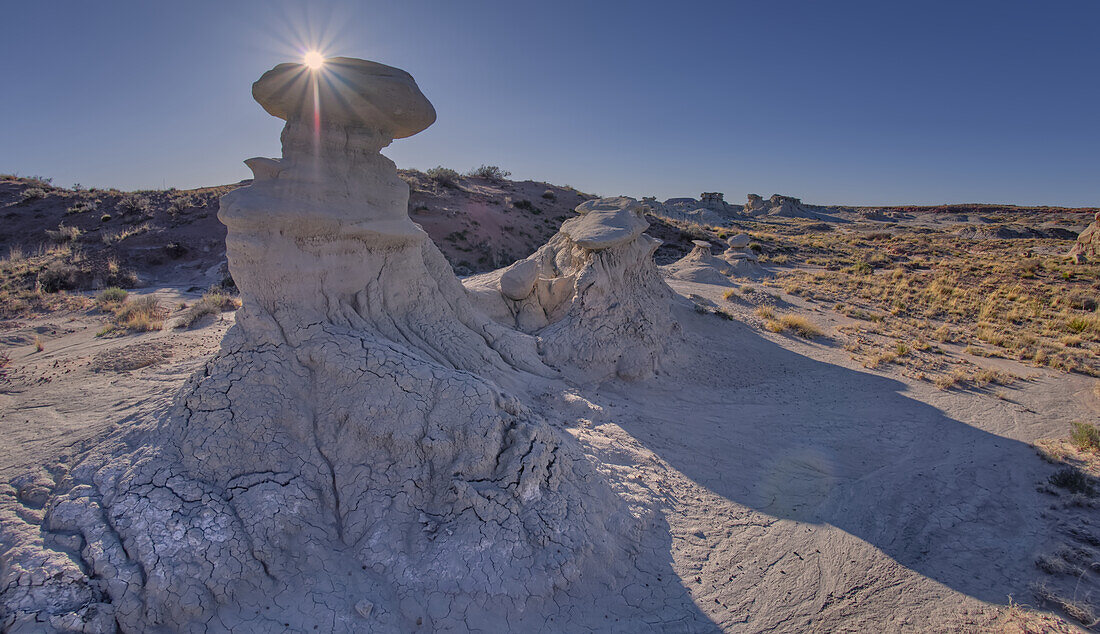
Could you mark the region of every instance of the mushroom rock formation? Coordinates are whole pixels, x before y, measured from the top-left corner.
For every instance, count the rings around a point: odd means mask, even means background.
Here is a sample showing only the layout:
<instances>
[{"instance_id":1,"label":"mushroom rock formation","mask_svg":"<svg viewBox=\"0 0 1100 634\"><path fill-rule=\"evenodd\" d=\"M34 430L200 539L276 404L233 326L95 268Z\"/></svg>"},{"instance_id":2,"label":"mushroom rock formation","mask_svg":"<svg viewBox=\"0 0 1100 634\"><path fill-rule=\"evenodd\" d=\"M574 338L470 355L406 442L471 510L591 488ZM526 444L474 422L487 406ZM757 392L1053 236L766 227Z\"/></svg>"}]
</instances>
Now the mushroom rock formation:
<instances>
[{"instance_id":1,"label":"mushroom rock formation","mask_svg":"<svg viewBox=\"0 0 1100 634\"><path fill-rule=\"evenodd\" d=\"M700 283L719 285L732 285L729 276L736 274L739 269L739 264L714 256L711 252L711 243L700 240L693 240L694 247L692 251L679 260L671 264L661 267L667 277L674 279Z\"/></svg>"},{"instance_id":2,"label":"mushroom rock formation","mask_svg":"<svg viewBox=\"0 0 1100 634\"><path fill-rule=\"evenodd\" d=\"M721 255L722 258L736 265L742 260L746 260L752 262L756 262L758 258L756 252L751 249L747 248L750 242L750 236L742 233L730 237L727 242L728 247Z\"/></svg>"},{"instance_id":3,"label":"mushroom rock formation","mask_svg":"<svg viewBox=\"0 0 1100 634\"><path fill-rule=\"evenodd\" d=\"M1 505L3 552L0 556L0 617L9 631L144 631L307 630L321 622L325 631L409 631L419 625L447 629L476 614L499 630L527 607L552 600L554 590L623 558L637 527L573 441L497 386L506 379L552 373L538 358L534 338L494 323L476 310L437 248L407 216L408 187L379 149L432 124L435 112L408 73L372 62L338 57L317 73L296 64L280 64L254 84L253 94L268 112L285 119L282 159L249 159L256 181L223 197L219 217L228 227L227 256L244 303L217 356L189 381L166 412L151 412L146 424L43 485L32 478L16 486L17 513ZM567 268L578 281L572 313L579 328L614 301L653 302L660 290L632 299L615 295L623 277L640 275L626 268L654 250L634 219L612 211L613 223L600 227L583 217L542 254L539 266ZM597 337L614 337L617 351L632 334L625 322L615 332L584 332L577 348L594 356Z\"/></svg>"},{"instance_id":4,"label":"mushroom rock formation","mask_svg":"<svg viewBox=\"0 0 1100 634\"><path fill-rule=\"evenodd\" d=\"M538 336L538 347L543 359L554 366L573 368L590 377L613 375L632 380L653 374L665 349L673 340L679 328L671 316L672 292L661 278L652 255L661 242L643 233L649 226L644 217L645 207L633 198L617 197L586 201L577 207L578 216L565 221L556 235L532 255L504 269L465 279L466 285L495 319Z\"/></svg>"},{"instance_id":5,"label":"mushroom rock formation","mask_svg":"<svg viewBox=\"0 0 1100 634\"><path fill-rule=\"evenodd\" d=\"M1100 212L1094 216L1093 222L1083 231L1078 235L1077 240L1069 255L1078 263L1085 263L1091 258L1095 260L1100 258Z\"/></svg>"}]
</instances>

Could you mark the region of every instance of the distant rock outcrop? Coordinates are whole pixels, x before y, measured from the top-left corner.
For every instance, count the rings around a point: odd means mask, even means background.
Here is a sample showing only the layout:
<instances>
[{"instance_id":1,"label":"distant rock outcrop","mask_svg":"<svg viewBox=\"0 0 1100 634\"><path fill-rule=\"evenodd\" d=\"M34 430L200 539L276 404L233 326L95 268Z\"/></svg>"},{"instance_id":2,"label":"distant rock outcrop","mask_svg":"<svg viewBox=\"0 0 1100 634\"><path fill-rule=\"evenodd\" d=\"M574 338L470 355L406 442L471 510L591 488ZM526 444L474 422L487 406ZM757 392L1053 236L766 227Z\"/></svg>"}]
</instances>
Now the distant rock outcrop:
<instances>
[{"instance_id":1,"label":"distant rock outcrop","mask_svg":"<svg viewBox=\"0 0 1100 634\"><path fill-rule=\"evenodd\" d=\"M677 328L670 311L671 291L662 280L652 256L660 242L645 234L644 206L632 198L620 197L589 201L577 207L578 216L565 222L556 236L529 257L499 271L466 279L466 284L495 318L538 336L540 353L547 362L560 367L572 367L594 376L613 374L630 380L652 375Z\"/></svg>"},{"instance_id":2,"label":"distant rock outcrop","mask_svg":"<svg viewBox=\"0 0 1100 634\"><path fill-rule=\"evenodd\" d=\"M766 201L761 197L755 194L748 194L748 200L742 209L746 215L753 216L767 215L772 216L818 219L829 219L826 215L810 209L798 198L776 194Z\"/></svg>"},{"instance_id":3,"label":"distant rock outcrop","mask_svg":"<svg viewBox=\"0 0 1100 634\"><path fill-rule=\"evenodd\" d=\"M1076 262L1083 263L1090 260L1095 261L1100 259L1100 212L1094 216L1093 222L1082 232L1078 235L1076 243L1070 252L1070 255Z\"/></svg>"}]
</instances>

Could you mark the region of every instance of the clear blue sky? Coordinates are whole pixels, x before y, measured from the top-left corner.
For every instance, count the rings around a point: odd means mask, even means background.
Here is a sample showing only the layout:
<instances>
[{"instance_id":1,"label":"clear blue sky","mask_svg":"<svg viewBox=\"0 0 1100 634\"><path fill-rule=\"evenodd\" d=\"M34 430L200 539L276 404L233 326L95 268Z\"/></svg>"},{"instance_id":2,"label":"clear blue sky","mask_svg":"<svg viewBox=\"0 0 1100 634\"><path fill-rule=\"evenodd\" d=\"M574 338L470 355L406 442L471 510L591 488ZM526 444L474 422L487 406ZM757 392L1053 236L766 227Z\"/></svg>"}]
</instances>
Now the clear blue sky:
<instances>
[{"instance_id":1,"label":"clear blue sky","mask_svg":"<svg viewBox=\"0 0 1100 634\"><path fill-rule=\"evenodd\" d=\"M0 92L0 172L52 176L56 184L134 188L189 187L235 182L250 175L240 161L251 156L278 156L280 124L250 99L250 83L278 62L298 60L302 47L320 43L328 54L368 58L410 71L440 114L436 124L416 137L398 141L384 152L401 166L424 169L440 164L463 170L485 163L501 165L517 177L545 180L600 194L680 196L715 190L738 202L748 193L783 193L822 203L1010 202L1023 204L1100 205L1100 6L1097 0L901 2L865 1L600 2L592 0L277 2L41 1L4 3L0 9L0 54L5 75Z\"/></svg>"}]
</instances>

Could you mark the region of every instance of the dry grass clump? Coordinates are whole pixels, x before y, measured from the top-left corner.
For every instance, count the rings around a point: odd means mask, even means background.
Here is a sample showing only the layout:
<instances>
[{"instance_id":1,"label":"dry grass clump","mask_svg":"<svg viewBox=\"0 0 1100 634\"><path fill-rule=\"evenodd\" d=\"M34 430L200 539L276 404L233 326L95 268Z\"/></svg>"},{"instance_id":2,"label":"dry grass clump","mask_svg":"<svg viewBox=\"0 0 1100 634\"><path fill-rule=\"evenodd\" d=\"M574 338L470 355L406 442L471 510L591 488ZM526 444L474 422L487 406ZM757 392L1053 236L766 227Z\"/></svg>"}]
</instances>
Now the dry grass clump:
<instances>
[{"instance_id":1,"label":"dry grass clump","mask_svg":"<svg viewBox=\"0 0 1100 634\"><path fill-rule=\"evenodd\" d=\"M127 332L144 332L161 330L168 311L161 306L159 301L153 294L132 299L125 297L120 301L103 304L105 308L113 313L112 323L100 331L97 336Z\"/></svg>"},{"instance_id":2,"label":"dry grass clump","mask_svg":"<svg viewBox=\"0 0 1100 634\"><path fill-rule=\"evenodd\" d=\"M1100 452L1100 428L1092 424L1080 422L1072 422L1071 426L1070 441L1079 451Z\"/></svg>"},{"instance_id":3,"label":"dry grass clump","mask_svg":"<svg viewBox=\"0 0 1100 634\"><path fill-rule=\"evenodd\" d=\"M863 332L883 334L879 327L899 340L928 339L946 343L982 341L991 348L972 347L973 353L1018 360L1058 370L1100 376L1100 303L1097 298L1100 264L1077 265L1068 270L1062 257L1035 256L1037 246L1048 244L1061 251L1067 248L1063 242L1052 240L972 240L948 233L917 227L880 235L851 231L786 235L775 241L789 255L791 263L819 266L818 271L795 266L778 274L777 285L811 291L799 294L833 307L838 312L865 323L858 326Z\"/></svg>"},{"instance_id":4,"label":"dry grass clump","mask_svg":"<svg viewBox=\"0 0 1100 634\"><path fill-rule=\"evenodd\" d=\"M209 315L217 315L222 312L235 310L241 306L240 300L231 296L221 288L214 288L204 294L200 300L191 305L175 325L176 329L190 328L203 317Z\"/></svg>"},{"instance_id":5,"label":"dry grass clump","mask_svg":"<svg viewBox=\"0 0 1100 634\"><path fill-rule=\"evenodd\" d=\"M764 328L772 332L781 333L789 330L806 339L812 339L823 334L822 330L808 318L791 313L783 313L777 314L770 306L761 306L754 312L764 320Z\"/></svg>"},{"instance_id":6,"label":"dry grass clump","mask_svg":"<svg viewBox=\"0 0 1100 634\"><path fill-rule=\"evenodd\" d=\"M1067 615L1085 625L1091 627L1097 625L1098 619L1095 611L1088 603L1064 597L1051 589L1044 583L1038 582L1031 585L1031 590L1040 601L1051 604L1062 610Z\"/></svg>"}]
</instances>

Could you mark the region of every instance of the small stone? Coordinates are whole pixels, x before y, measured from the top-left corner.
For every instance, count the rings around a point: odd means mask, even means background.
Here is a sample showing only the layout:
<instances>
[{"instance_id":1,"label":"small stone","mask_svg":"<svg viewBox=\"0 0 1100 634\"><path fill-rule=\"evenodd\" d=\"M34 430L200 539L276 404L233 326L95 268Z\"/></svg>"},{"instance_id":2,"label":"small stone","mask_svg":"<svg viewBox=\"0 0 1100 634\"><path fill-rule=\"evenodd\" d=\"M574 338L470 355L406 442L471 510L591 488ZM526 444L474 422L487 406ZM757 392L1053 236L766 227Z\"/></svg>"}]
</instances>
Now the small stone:
<instances>
[{"instance_id":1,"label":"small stone","mask_svg":"<svg viewBox=\"0 0 1100 634\"><path fill-rule=\"evenodd\" d=\"M368 618L372 612L373 608L373 603L365 599L362 599L356 603L354 607L357 613L364 619Z\"/></svg>"}]
</instances>

